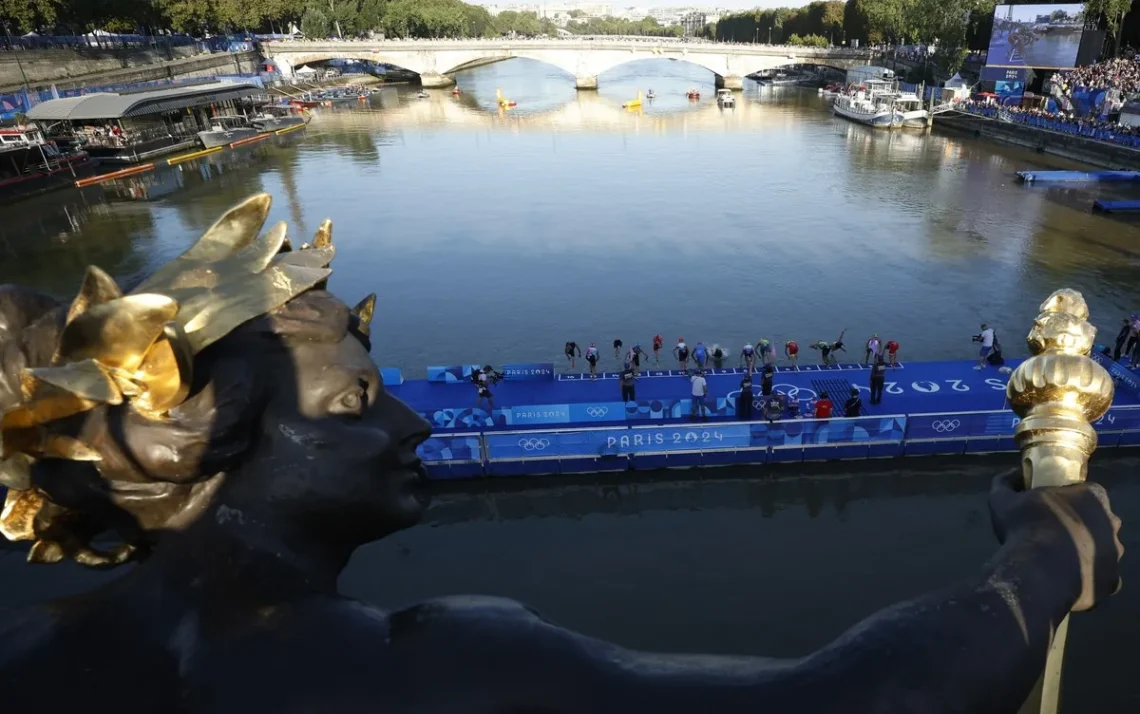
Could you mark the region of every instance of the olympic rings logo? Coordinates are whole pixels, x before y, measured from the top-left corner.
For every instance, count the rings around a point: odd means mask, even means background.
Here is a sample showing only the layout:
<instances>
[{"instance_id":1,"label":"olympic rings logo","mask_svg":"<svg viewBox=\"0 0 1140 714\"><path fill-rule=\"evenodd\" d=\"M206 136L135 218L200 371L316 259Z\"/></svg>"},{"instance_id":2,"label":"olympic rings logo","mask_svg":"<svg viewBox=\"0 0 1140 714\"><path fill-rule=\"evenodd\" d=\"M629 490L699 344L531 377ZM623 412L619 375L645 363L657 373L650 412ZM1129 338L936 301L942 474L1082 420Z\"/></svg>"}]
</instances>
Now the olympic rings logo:
<instances>
[{"instance_id":1,"label":"olympic rings logo","mask_svg":"<svg viewBox=\"0 0 1140 714\"><path fill-rule=\"evenodd\" d=\"M586 411L588 415L595 418L604 416L608 414L608 407L601 406L603 407L588 407Z\"/></svg>"},{"instance_id":2,"label":"olympic rings logo","mask_svg":"<svg viewBox=\"0 0 1140 714\"><path fill-rule=\"evenodd\" d=\"M784 394L790 399L794 400L805 399L816 399L818 395L813 389L805 387L798 387L794 385L781 383L783 384L776 384L772 387L774 392L780 392Z\"/></svg>"},{"instance_id":3,"label":"olympic rings logo","mask_svg":"<svg viewBox=\"0 0 1140 714\"><path fill-rule=\"evenodd\" d=\"M957 429L961 424L959 420L955 419L951 420L936 420L932 422L932 426L933 430L939 433L951 432Z\"/></svg>"},{"instance_id":4,"label":"olympic rings logo","mask_svg":"<svg viewBox=\"0 0 1140 714\"><path fill-rule=\"evenodd\" d=\"M526 451L541 451L551 444L548 439L542 438L521 438L518 442L519 447Z\"/></svg>"}]
</instances>

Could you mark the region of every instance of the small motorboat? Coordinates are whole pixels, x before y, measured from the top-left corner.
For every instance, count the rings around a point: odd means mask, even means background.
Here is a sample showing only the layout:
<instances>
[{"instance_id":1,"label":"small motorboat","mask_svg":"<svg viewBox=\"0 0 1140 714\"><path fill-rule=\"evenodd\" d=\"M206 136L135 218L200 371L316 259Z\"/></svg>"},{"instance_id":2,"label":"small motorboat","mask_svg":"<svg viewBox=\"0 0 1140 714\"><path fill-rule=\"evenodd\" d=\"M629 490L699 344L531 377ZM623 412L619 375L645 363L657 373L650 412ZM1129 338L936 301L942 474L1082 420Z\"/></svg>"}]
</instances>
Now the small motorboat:
<instances>
[{"instance_id":1,"label":"small motorboat","mask_svg":"<svg viewBox=\"0 0 1140 714\"><path fill-rule=\"evenodd\" d=\"M717 103L720 108L735 108L735 98L731 90L726 88L717 90Z\"/></svg>"},{"instance_id":2,"label":"small motorboat","mask_svg":"<svg viewBox=\"0 0 1140 714\"><path fill-rule=\"evenodd\" d=\"M416 96L419 99L425 99L430 97L430 94L426 90L420 89Z\"/></svg>"},{"instance_id":3,"label":"small motorboat","mask_svg":"<svg viewBox=\"0 0 1140 714\"><path fill-rule=\"evenodd\" d=\"M700 92L695 89L690 89L687 93L688 99L693 100L700 100Z\"/></svg>"},{"instance_id":4,"label":"small motorboat","mask_svg":"<svg viewBox=\"0 0 1140 714\"><path fill-rule=\"evenodd\" d=\"M258 135L262 131L251 124L245 116L227 115L212 117L211 122L211 129L196 133L199 143L206 149L227 145L237 141Z\"/></svg>"},{"instance_id":5,"label":"small motorboat","mask_svg":"<svg viewBox=\"0 0 1140 714\"><path fill-rule=\"evenodd\" d=\"M457 87L456 87L451 91L452 96L459 96L463 93L461 89Z\"/></svg>"},{"instance_id":6,"label":"small motorboat","mask_svg":"<svg viewBox=\"0 0 1140 714\"><path fill-rule=\"evenodd\" d=\"M503 97L500 90L496 88L496 97L499 108L511 108L517 106L516 102L509 100Z\"/></svg>"},{"instance_id":7,"label":"small motorboat","mask_svg":"<svg viewBox=\"0 0 1140 714\"><path fill-rule=\"evenodd\" d=\"M652 89L649 89L645 97L647 99L651 100L655 98L655 95Z\"/></svg>"}]
</instances>

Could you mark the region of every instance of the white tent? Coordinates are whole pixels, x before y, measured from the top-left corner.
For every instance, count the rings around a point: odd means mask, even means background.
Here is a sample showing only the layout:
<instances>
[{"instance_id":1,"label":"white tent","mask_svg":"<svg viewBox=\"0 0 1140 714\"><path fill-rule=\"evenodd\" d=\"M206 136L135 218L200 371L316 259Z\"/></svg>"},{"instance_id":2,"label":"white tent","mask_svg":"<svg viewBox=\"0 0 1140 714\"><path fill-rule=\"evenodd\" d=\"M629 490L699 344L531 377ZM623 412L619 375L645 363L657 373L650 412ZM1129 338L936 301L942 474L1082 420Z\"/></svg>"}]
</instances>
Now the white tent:
<instances>
[{"instance_id":1,"label":"white tent","mask_svg":"<svg viewBox=\"0 0 1140 714\"><path fill-rule=\"evenodd\" d=\"M945 83L942 94L942 101L963 101L969 97L970 89L970 84L957 73Z\"/></svg>"},{"instance_id":2,"label":"white tent","mask_svg":"<svg viewBox=\"0 0 1140 714\"><path fill-rule=\"evenodd\" d=\"M309 66L303 66L305 67L298 68L294 70L294 74L298 75L302 75L309 76L317 74L317 70Z\"/></svg>"}]
</instances>

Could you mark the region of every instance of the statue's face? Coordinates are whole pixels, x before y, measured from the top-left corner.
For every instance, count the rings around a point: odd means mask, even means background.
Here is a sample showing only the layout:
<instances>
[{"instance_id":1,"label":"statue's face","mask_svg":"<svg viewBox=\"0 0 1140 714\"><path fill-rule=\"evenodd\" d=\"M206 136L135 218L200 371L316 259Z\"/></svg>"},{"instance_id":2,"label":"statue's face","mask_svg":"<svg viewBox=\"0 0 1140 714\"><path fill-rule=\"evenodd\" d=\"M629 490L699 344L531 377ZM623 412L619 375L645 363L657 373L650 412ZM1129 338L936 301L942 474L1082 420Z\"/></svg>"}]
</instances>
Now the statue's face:
<instances>
[{"instance_id":1,"label":"statue's face","mask_svg":"<svg viewBox=\"0 0 1140 714\"><path fill-rule=\"evenodd\" d=\"M340 537L360 544L417 523L427 505L425 472L415 449L430 433L430 425L385 390L378 371L363 345L351 335L336 343L302 343L291 347L288 362L279 372L281 380L293 379L295 383L274 391L261 423L262 436L251 460L235 476L252 495L280 508L280 515L304 529L312 528L323 536Z\"/></svg>"}]
</instances>

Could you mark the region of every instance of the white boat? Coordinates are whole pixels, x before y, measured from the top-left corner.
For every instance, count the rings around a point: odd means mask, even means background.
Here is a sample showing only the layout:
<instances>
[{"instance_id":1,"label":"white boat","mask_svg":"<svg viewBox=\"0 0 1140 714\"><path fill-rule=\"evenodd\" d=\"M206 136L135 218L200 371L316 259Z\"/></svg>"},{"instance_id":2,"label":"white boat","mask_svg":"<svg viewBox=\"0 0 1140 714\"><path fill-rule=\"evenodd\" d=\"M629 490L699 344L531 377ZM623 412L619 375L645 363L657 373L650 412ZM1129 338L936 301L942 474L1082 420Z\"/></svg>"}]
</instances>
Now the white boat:
<instances>
[{"instance_id":1,"label":"white boat","mask_svg":"<svg viewBox=\"0 0 1140 714\"><path fill-rule=\"evenodd\" d=\"M868 80L856 91L842 94L835 98L833 105L834 114L874 127L891 129L904 127L921 128L926 126L927 112L922 107L922 100L913 93L899 93L896 80Z\"/></svg>"},{"instance_id":2,"label":"white boat","mask_svg":"<svg viewBox=\"0 0 1140 714\"><path fill-rule=\"evenodd\" d=\"M730 89L723 88L717 90L717 102L719 107L724 108L735 108L735 97Z\"/></svg>"},{"instance_id":3,"label":"white boat","mask_svg":"<svg viewBox=\"0 0 1140 714\"><path fill-rule=\"evenodd\" d=\"M297 114L288 107L265 106L260 113L250 118L249 123L260 132L276 131L308 123L308 118Z\"/></svg>"},{"instance_id":4,"label":"white boat","mask_svg":"<svg viewBox=\"0 0 1140 714\"><path fill-rule=\"evenodd\" d=\"M197 137L203 148L211 148L226 145L236 141L258 135L260 131L250 124L249 120L243 116L231 115L233 116L216 116L211 119L211 129L204 131L198 132Z\"/></svg>"}]
</instances>

